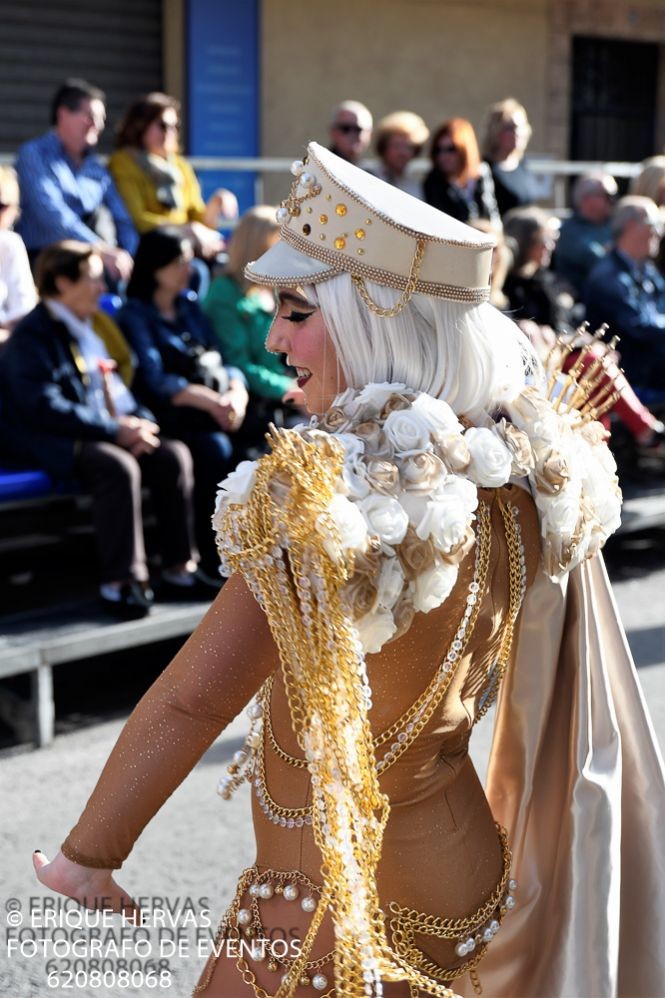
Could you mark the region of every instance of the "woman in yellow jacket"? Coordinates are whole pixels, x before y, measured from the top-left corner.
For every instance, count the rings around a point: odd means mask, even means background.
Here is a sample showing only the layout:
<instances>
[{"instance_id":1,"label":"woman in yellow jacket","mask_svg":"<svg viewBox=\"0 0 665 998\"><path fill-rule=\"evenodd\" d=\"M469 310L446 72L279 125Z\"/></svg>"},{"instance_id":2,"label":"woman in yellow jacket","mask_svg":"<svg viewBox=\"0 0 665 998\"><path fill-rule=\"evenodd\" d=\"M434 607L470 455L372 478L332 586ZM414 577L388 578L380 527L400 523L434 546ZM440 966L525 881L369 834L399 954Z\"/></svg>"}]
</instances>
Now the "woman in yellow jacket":
<instances>
[{"instance_id":1,"label":"woman in yellow jacket","mask_svg":"<svg viewBox=\"0 0 665 998\"><path fill-rule=\"evenodd\" d=\"M109 161L110 172L137 229L142 234L161 225L179 226L194 241L199 255L212 259L223 247L223 241L217 230L219 219L237 218L238 208L236 198L229 190L219 189L213 193L206 204L203 199L198 179L186 159L178 154L179 113L180 105L175 99L163 93L153 92L138 99L129 106L118 127L115 151Z\"/></svg>"}]
</instances>

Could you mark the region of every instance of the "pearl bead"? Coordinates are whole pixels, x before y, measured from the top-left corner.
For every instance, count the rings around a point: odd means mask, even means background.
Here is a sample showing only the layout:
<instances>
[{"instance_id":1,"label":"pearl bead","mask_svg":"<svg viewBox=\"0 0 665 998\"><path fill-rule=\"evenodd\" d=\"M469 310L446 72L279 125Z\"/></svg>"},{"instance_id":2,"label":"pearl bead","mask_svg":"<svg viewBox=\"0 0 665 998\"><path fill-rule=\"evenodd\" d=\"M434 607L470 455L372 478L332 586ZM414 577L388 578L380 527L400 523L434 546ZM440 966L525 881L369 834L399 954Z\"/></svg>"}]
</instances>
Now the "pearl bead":
<instances>
[{"instance_id":1,"label":"pearl bead","mask_svg":"<svg viewBox=\"0 0 665 998\"><path fill-rule=\"evenodd\" d=\"M299 895L299 891L298 887L294 884L288 884L284 886L283 895L286 901L293 901L297 899Z\"/></svg>"},{"instance_id":2,"label":"pearl bead","mask_svg":"<svg viewBox=\"0 0 665 998\"><path fill-rule=\"evenodd\" d=\"M248 755L245 751L241 750L235 752L233 756L233 763L237 766L241 766L247 761Z\"/></svg>"},{"instance_id":3,"label":"pearl bead","mask_svg":"<svg viewBox=\"0 0 665 998\"><path fill-rule=\"evenodd\" d=\"M285 223L290 217L290 214L287 208L282 206L277 209L276 214L276 221L281 224Z\"/></svg>"},{"instance_id":4,"label":"pearl bead","mask_svg":"<svg viewBox=\"0 0 665 998\"><path fill-rule=\"evenodd\" d=\"M505 907L510 910L514 908L516 903L515 898L511 895L507 895L504 900Z\"/></svg>"},{"instance_id":5,"label":"pearl bead","mask_svg":"<svg viewBox=\"0 0 665 998\"><path fill-rule=\"evenodd\" d=\"M495 919L494 919L490 922L489 927L493 934L497 933L500 927L500 923Z\"/></svg>"},{"instance_id":6,"label":"pearl bead","mask_svg":"<svg viewBox=\"0 0 665 998\"><path fill-rule=\"evenodd\" d=\"M261 740L261 736L259 732L253 731L247 738L247 744L252 748L257 748L260 744Z\"/></svg>"},{"instance_id":7,"label":"pearl bead","mask_svg":"<svg viewBox=\"0 0 665 998\"><path fill-rule=\"evenodd\" d=\"M295 176L300 176L303 172L305 168L305 165L302 160L296 160L292 162L290 169L291 174Z\"/></svg>"},{"instance_id":8,"label":"pearl bead","mask_svg":"<svg viewBox=\"0 0 665 998\"><path fill-rule=\"evenodd\" d=\"M467 952L471 952L475 949L476 945L475 938L470 936L466 941Z\"/></svg>"},{"instance_id":9,"label":"pearl bead","mask_svg":"<svg viewBox=\"0 0 665 998\"><path fill-rule=\"evenodd\" d=\"M246 926L250 924L252 920L252 914L250 910L244 908L240 908L237 914L237 923L242 926Z\"/></svg>"},{"instance_id":10,"label":"pearl bead","mask_svg":"<svg viewBox=\"0 0 665 998\"><path fill-rule=\"evenodd\" d=\"M316 180L315 176L308 172L303 172L300 176L299 180L301 185L307 188L311 188L315 184Z\"/></svg>"},{"instance_id":11,"label":"pearl bead","mask_svg":"<svg viewBox=\"0 0 665 998\"><path fill-rule=\"evenodd\" d=\"M494 933L490 928L486 928L483 932L482 937L483 942L488 943L493 939Z\"/></svg>"},{"instance_id":12,"label":"pearl bead","mask_svg":"<svg viewBox=\"0 0 665 998\"><path fill-rule=\"evenodd\" d=\"M517 881L511 878L508 882L508 887L511 892L513 892L517 889L518 885Z\"/></svg>"},{"instance_id":13,"label":"pearl bead","mask_svg":"<svg viewBox=\"0 0 665 998\"><path fill-rule=\"evenodd\" d=\"M315 990L322 991L327 987L328 981L326 976L322 974L316 974L312 979L312 985Z\"/></svg>"},{"instance_id":14,"label":"pearl bead","mask_svg":"<svg viewBox=\"0 0 665 998\"><path fill-rule=\"evenodd\" d=\"M301 908L306 912L313 912L316 910L317 904L316 900L310 896L305 896L301 901Z\"/></svg>"},{"instance_id":15,"label":"pearl bead","mask_svg":"<svg viewBox=\"0 0 665 998\"><path fill-rule=\"evenodd\" d=\"M249 705L247 709L247 713L251 720L257 719L263 716L264 711L263 707L260 703L254 702Z\"/></svg>"},{"instance_id":16,"label":"pearl bead","mask_svg":"<svg viewBox=\"0 0 665 998\"><path fill-rule=\"evenodd\" d=\"M259 888L259 895L262 899L266 900L272 898L274 892L273 887L271 883L267 882L260 885Z\"/></svg>"},{"instance_id":17,"label":"pearl bead","mask_svg":"<svg viewBox=\"0 0 665 998\"><path fill-rule=\"evenodd\" d=\"M260 888L258 884L251 884L248 892L251 897L258 897Z\"/></svg>"},{"instance_id":18,"label":"pearl bead","mask_svg":"<svg viewBox=\"0 0 665 998\"><path fill-rule=\"evenodd\" d=\"M467 950L465 942L460 942L455 946L455 951L458 956L463 957L467 955Z\"/></svg>"}]
</instances>

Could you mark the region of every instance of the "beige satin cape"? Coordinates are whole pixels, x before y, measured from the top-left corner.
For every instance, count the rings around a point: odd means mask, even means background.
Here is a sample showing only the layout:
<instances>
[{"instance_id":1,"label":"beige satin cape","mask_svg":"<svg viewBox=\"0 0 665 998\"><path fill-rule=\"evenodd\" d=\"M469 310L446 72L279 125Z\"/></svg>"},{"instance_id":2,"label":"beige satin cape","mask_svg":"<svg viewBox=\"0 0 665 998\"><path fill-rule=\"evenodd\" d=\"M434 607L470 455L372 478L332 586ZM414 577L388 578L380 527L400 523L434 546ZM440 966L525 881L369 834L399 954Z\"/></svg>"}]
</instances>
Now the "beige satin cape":
<instances>
[{"instance_id":1,"label":"beige satin cape","mask_svg":"<svg viewBox=\"0 0 665 998\"><path fill-rule=\"evenodd\" d=\"M510 830L519 905L506 921L479 969L485 995L497 998L661 998L665 993L665 773L601 556L574 570L561 585L541 575L526 596L517 655L499 701L486 791L496 819Z\"/></svg>"}]
</instances>

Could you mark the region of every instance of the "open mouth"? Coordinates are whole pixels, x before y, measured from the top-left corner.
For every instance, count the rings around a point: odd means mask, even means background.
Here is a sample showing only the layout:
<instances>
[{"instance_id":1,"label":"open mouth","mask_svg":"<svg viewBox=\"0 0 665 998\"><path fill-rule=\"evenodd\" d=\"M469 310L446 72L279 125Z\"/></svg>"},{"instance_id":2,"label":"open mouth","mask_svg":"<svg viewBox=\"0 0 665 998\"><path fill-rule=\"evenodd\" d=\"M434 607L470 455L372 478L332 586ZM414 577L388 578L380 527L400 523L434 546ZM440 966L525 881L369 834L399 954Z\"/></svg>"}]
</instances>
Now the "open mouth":
<instances>
[{"instance_id":1,"label":"open mouth","mask_svg":"<svg viewBox=\"0 0 665 998\"><path fill-rule=\"evenodd\" d=\"M312 372L304 368L296 367L297 381L298 387L302 389L305 386L312 376Z\"/></svg>"}]
</instances>

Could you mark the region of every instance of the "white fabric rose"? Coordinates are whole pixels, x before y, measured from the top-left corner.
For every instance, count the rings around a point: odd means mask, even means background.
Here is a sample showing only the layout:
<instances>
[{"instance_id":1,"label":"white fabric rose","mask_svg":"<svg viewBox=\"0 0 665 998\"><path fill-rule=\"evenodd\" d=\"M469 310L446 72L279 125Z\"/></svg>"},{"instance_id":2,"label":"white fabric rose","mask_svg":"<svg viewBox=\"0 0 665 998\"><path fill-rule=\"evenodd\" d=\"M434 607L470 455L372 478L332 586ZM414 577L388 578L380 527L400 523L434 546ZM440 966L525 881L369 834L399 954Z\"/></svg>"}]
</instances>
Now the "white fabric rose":
<instances>
[{"instance_id":1,"label":"white fabric rose","mask_svg":"<svg viewBox=\"0 0 665 998\"><path fill-rule=\"evenodd\" d=\"M544 514L545 526L546 530L556 534L573 535L580 515L580 489L569 485L556 495L550 496L539 504Z\"/></svg>"},{"instance_id":2,"label":"white fabric rose","mask_svg":"<svg viewBox=\"0 0 665 998\"><path fill-rule=\"evenodd\" d=\"M336 526L339 536L339 542L343 549L362 549L367 537L367 525L364 517L356 505L344 496L336 493L331 499L327 509L328 514ZM338 554L334 538L331 534L324 514L317 519L317 528L323 535L325 548L331 559L336 560Z\"/></svg>"},{"instance_id":3,"label":"white fabric rose","mask_svg":"<svg viewBox=\"0 0 665 998\"><path fill-rule=\"evenodd\" d=\"M435 398L423 392L419 394L413 403L413 409L424 415L430 427L432 434L437 440L442 439L452 434L461 434L462 426L449 404L443 400Z\"/></svg>"},{"instance_id":4,"label":"white fabric rose","mask_svg":"<svg viewBox=\"0 0 665 998\"><path fill-rule=\"evenodd\" d=\"M438 490L438 494L445 495L450 495L458 497L470 515L478 508L478 496L477 487L474 482L456 475L449 475Z\"/></svg>"},{"instance_id":5,"label":"white fabric rose","mask_svg":"<svg viewBox=\"0 0 665 998\"><path fill-rule=\"evenodd\" d=\"M384 424L384 433L387 440L393 447L397 455L406 456L417 452L433 450L430 438L430 427L425 417L412 408L408 409L393 411L387 417Z\"/></svg>"},{"instance_id":6,"label":"white fabric rose","mask_svg":"<svg viewBox=\"0 0 665 998\"><path fill-rule=\"evenodd\" d=\"M219 506L222 502L229 504L244 504L248 499L254 484L258 461L242 461L236 467L218 486L217 502Z\"/></svg>"},{"instance_id":7,"label":"white fabric rose","mask_svg":"<svg viewBox=\"0 0 665 998\"><path fill-rule=\"evenodd\" d=\"M379 609L367 614L354 623L364 652L370 654L379 652L383 646L396 633L396 625L390 610Z\"/></svg>"},{"instance_id":8,"label":"white fabric rose","mask_svg":"<svg viewBox=\"0 0 665 998\"><path fill-rule=\"evenodd\" d=\"M408 528L409 520L407 513L397 499L381 494L371 494L358 504L361 509L371 532L377 535L383 544L391 546L398 544L402 541Z\"/></svg>"},{"instance_id":9,"label":"white fabric rose","mask_svg":"<svg viewBox=\"0 0 665 998\"><path fill-rule=\"evenodd\" d=\"M439 606L443 603L453 589L458 573L457 567L447 562L442 562L420 574L415 580L413 602L416 610L426 613Z\"/></svg>"},{"instance_id":10,"label":"white fabric rose","mask_svg":"<svg viewBox=\"0 0 665 998\"><path fill-rule=\"evenodd\" d=\"M472 427L466 431L465 436L471 455L471 464L469 470L469 475L476 484L483 487L498 487L505 484L510 479L512 464L512 455L506 446L490 429L482 427L478 428Z\"/></svg>"},{"instance_id":11,"label":"white fabric rose","mask_svg":"<svg viewBox=\"0 0 665 998\"><path fill-rule=\"evenodd\" d=\"M363 388L356 396L356 402L362 405L367 405L372 412L372 415L376 415L380 412L387 401L394 394L400 394L406 390L406 385L402 383L392 383L385 382L370 384Z\"/></svg>"},{"instance_id":12,"label":"white fabric rose","mask_svg":"<svg viewBox=\"0 0 665 998\"><path fill-rule=\"evenodd\" d=\"M403 588L405 577L398 559L393 557L384 560L378 580L378 594L377 599L380 606L386 609L392 609L399 598Z\"/></svg>"},{"instance_id":13,"label":"white fabric rose","mask_svg":"<svg viewBox=\"0 0 665 998\"><path fill-rule=\"evenodd\" d=\"M462 501L456 496L450 494L428 501L425 513L421 521L416 528L416 533L421 540L426 540L431 537L434 544L444 553L449 552L463 540L469 521L469 516Z\"/></svg>"},{"instance_id":14,"label":"white fabric rose","mask_svg":"<svg viewBox=\"0 0 665 998\"><path fill-rule=\"evenodd\" d=\"M344 444L344 464L342 474L347 490L347 494L353 499L361 499L368 495L370 488L367 478L366 466L362 459L364 452L364 442L354 434L347 433L335 434L336 439Z\"/></svg>"}]
</instances>

